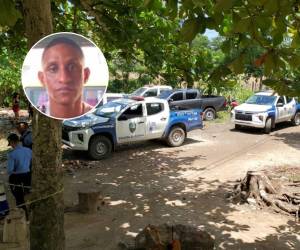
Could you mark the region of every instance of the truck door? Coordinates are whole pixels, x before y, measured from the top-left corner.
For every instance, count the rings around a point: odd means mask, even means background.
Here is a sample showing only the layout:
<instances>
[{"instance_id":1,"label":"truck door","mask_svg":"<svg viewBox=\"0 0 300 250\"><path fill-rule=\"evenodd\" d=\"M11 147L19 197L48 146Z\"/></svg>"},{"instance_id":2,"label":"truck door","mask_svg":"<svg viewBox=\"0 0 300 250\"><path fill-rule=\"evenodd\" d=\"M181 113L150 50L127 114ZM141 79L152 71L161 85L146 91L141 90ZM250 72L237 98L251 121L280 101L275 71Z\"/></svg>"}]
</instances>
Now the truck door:
<instances>
[{"instance_id":1,"label":"truck door","mask_svg":"<svg viewBox=\"0 0 300 250\"><path fill-rule=\"evenodd\" d=\"M294 98L288 97L286 95L285 99L286 97L286 103L287 115L285 120L291 120L294 116L296 112L296 100Z\"/></svg>"},{"instance_id":2,"label":"truck door","mask_svg":"<svg viewBox=\"0 0 300 250\"><path fill-rule=\"evenodd\" d=\"M276 122L281 122L285 120L287 116L288 111L287 110L285 99L283 96L281 96L277 99L276 104Z\"/></svg>"},{"instance_id":3,"label":"truck door","mask_svg":"<svg viewBox=\"0 0 300 250\"><path fill-rule=\"evenodd\" d=\"M169 119L169 113L168 109L165 108L163 103L159 102L153 102L151 103L146 103L147 116L146 135L147 139L151 139L160 138L163 134L168 123Z\"/></svg>"},{"instance_id":4,"label":"truck door","mask_svg":"<svg viewBox=\"0 0 300 250\"><path fill-rule=\"evenodd\" d=\"M178 106L179 107L184 108L184 103L186 103L182 100L184 100L183 95L183 93L181 92L177 92L179 93L173 93L175 94L171 95L169 99L170 107L174 107Z\"/></svg>"},{"instance_id":5,"label":"truck door","mask_svg":"<svg viewBox=\"0 0 300 250\"><path fill-rule=\"evenodd\" d=\"M198 94L197 91L193 90L189 90L187 91L186 92L186 101L185 99L186 103L185 108L188 109L200 108L200 99L197 98Z\"/></svg>"},{"instance_id":6,"label":"truck door","mask_svg":"<svg viewBox=\"0 0 300 250\"><path fill-rule=\"evenodd\" d=\"M132 142L145 139L146 125L146 118L142 102L129 107L121 114L119 116L117 119L116 126L117 142L119 143L123 143Z\"/></svg>"}]
</instances>

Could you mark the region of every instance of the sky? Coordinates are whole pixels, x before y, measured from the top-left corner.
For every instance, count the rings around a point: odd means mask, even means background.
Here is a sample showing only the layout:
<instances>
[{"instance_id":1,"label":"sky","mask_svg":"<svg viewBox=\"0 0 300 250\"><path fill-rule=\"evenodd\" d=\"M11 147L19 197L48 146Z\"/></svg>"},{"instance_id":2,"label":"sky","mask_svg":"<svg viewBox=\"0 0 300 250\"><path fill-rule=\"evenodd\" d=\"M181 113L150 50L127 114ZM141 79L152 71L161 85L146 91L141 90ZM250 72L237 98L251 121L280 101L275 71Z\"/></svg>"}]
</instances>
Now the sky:
<instances>
[{"instance_id":1,"label":"sky","mask_svg":"<svg viewBox=\"0 0 300 250\"><path fill-rule=\"evenodd\" d=\"M216 31L212 30L206 29L206 32L203 34L206 35L210 40L218 36L219 35Z\"/></svg>"}]
</instances>

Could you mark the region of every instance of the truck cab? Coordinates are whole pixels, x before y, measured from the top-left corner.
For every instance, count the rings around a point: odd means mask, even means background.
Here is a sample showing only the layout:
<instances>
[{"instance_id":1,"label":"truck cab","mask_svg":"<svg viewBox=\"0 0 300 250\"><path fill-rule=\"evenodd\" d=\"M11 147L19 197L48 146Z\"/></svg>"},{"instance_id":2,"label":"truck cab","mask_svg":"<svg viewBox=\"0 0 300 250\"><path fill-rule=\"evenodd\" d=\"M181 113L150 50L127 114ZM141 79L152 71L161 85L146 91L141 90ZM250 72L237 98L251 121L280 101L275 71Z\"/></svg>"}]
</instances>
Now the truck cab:
<instances>
[{"instance_id":1,"label":"truck cab","mask_svg":"<svg viewBox=\"0 0 300 250\"><path fill-rule=\"evenodd\" d=\"M300 125L300 106L295 99L285 96L281 96L270 91L266 92L261 92L257 93L249 98L245 103L234 108L231 113L231 119L234 124L236 129L239 129L244 126L249 127L262 128L265 133L270 133L277 123L288 121L290 121L295 125Z\"/></svg>"},{"instance_id":2,"label":"truck cab","mask_svg":"<svg viewBox=\"0 0 300 250\"><path fill-rule=\"evenodd\" d=\"M74 150L81 150L88 151L90 155L93 159L101 159L107 157L117 145L153 139L163 139L171 146L179 146L184 142L187 132L194 129L202 128L201 110L170 111L167 101L155 98L132 97L134 98L124 98L112 101L107 103L93 112L78 118L64 121L63 126L63 143Z\"/></svg>"}]
</instances>

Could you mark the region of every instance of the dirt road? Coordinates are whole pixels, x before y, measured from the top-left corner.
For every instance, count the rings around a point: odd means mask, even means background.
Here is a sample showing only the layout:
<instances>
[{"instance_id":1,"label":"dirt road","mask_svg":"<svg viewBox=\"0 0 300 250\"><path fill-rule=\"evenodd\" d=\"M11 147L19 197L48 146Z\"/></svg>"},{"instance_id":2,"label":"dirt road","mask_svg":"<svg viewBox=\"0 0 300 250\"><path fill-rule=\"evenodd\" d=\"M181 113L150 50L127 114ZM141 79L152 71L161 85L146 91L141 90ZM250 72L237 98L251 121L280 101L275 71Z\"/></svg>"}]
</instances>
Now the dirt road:
<instances>
[{"instance_id":1,"label":"dirt road","mask_svg":"<svg viewBox=\"0 0 300 250\"><path fill-rule=\"evenodd\" d=\"M119 242L131 243L134 236L149 223L158 224L166 222L172 224L182 223L192 225L206 230L216 238L217 249L300 249L300 224L295 223L293 218L284 215L276 214L266 210L258 210L247 205L235 205L228 202L225 197L227 192L232 189L235 179L243 178L248 170L286 166L300 167L300 127L292 127L287 124L282 125L269 135L265 135L256 130L234 131L230 122L224 124L210 123L204 129L192 132L184 146L177 148L169 148L158 142L151 142L134 145L124 146L115 152L112 158L98 162L89 162L90 169L84 169L72 171L65 178L65 197L66 205L71 206L77 203L77 190L95 189L100 190L105 201L96 215L84 215L76 213L65 213L65 220L67 249L116 249ZM81 153L73 154L66 153L67 158L86 160L86 156Z\"/></svg>"}]
</instances>

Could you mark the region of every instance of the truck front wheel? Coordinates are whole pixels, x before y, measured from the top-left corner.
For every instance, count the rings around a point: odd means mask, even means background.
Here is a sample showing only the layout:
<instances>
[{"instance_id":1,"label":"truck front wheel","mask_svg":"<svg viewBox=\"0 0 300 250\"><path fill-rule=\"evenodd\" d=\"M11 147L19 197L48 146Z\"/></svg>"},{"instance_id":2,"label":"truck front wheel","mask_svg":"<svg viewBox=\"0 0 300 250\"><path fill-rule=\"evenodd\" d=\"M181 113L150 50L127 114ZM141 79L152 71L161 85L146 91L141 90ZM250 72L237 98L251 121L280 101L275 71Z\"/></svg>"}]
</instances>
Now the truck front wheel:
<instances>
[{"instance_id":1,"label":"truck front wheel","mask_svg":"<svg viewBox=\"0 0 300 250\"><path fill-rule=\"evenodd\" d=\"M90 143L88 152L91 158L97 160L103 159L108 157L111 154L112 150L112 143L109 138L108 138L105 136L100 136L100 135L92 138Z\"/></svg>"},{"instance_id":2,"label":"truck front wheel","mask_svg":"<svg viewBox=\"0 0 300 250\"><path fill-rule=\"evenodd\" d=\"M272 119L271 118L267 118L265 125L264 132L264 133L269 134L271 132L272 128Z\"/></svg>"},{"instance_id":3,"label":"truck front wheel","mask_svg":"<svg viewBox=\"0 0 300 250\"><path fill-rule=\"evenodd\" d=\"M212 108L207 108L204 110L204 114L203 116L204 120L211 121L209 120L214 120L216 116L216 111Z\"/></svg>"},{"instance_id":4,"label":"truck front wheel","mask_svg":"<svg viewBox=\"0 0 300 250\"><path fill-rule=\"evenodd\" d=\"M292 120L293 125L298 126L300 125L300 112L297 112Z\"/></svg>"},{"instance_id":5,"label":"truck front wheel","mask_svg":"<svg viewBox=\"0 0 300 250\"><path fill-rule=\"evenodd\" d=\"M168 145L173 147L177 147L181 145L182 145L185 140L186 135L185 132L181 127L175 126L170 131L167 138L167 143Z\"/></svg>"}]
</instances>

